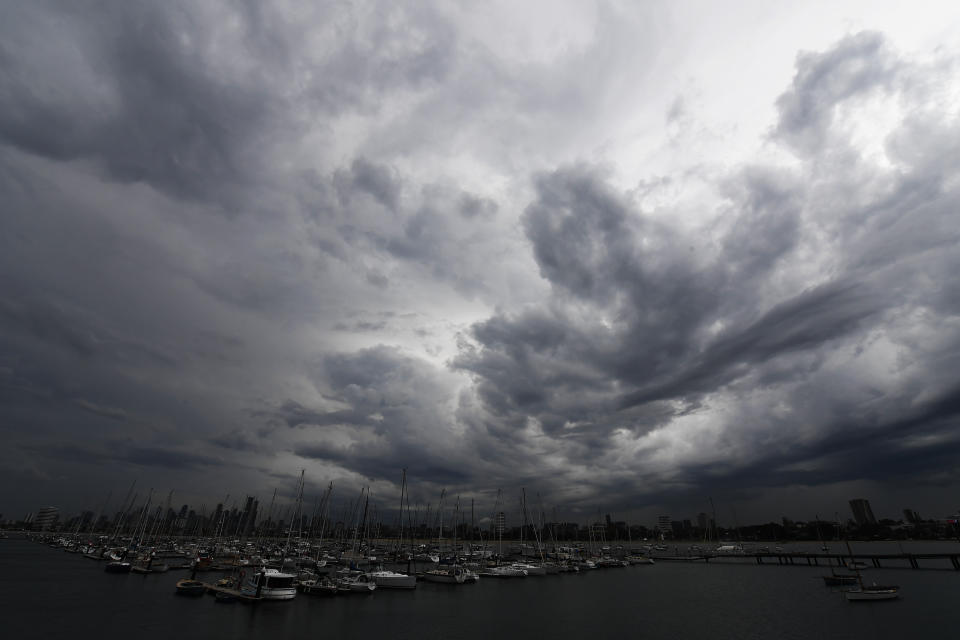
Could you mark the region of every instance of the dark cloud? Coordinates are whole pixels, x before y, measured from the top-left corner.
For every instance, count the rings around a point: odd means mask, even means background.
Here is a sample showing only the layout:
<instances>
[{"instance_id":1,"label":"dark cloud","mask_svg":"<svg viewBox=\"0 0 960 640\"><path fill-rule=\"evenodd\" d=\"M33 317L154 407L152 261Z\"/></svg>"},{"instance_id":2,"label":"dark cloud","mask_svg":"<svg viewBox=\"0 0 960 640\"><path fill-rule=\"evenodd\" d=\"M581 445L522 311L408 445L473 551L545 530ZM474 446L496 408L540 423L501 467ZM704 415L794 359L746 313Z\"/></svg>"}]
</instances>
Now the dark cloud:
<instances>
[{"instance_id":1,"label":"dark cloud","mask_svg":"<svg viewBox=\"0 0 960 640\"><path fill-rule=\"evenodd\" d=\"M336 179L338 191L342 200L349 204L350 199L355 192L366 193L388 210L393 211L398 207L401 190L401 184L394 171L383 165L372 163L363 158L357 158L353 162L349 170L338 173Z\"/></svg>"},{"instance_id":2,"label":"dark cloud","mask_svg":"<svg viewBox=\"0 0 960 640\"><path fill-rule=\"evenodd\" d=\"M933 370L943 371L960 345L960 336L952 329L934 338L942 314L955 306L930 277L958 259L949 247L959 233L946 227L946 202L956 202L956 188L941 181L945 164L909 154L910 168L881 187L863 159L850 155L845 168L829 160L833 174L817 181L818 163L839 148L852 148L846 130L832 121L836 106L880 88L887 90L915 80L879 34L863 34L845 39L827 52L800 56L795 83L780 101L779 137L809 155L808 165L795 170L743 167L725 182L723 215L699 237L681 234L664 220L645 213L611 187L603 173L580 164L542 175L522 220L541 274L552 286L551 303L536 311L497 315L471 328L475 345L463 349L453 365L474 375L481 405L506 428L501 437L529 443L531 419L559 445L555 452L572 468L609 467L596 486L643 488L612 470L635 474L675 497L703 486L766 487L929 475L921 473L923 459L940 471L947 457L912 442L953 442L945 435L952 421L950 392L925 410L920 388ZM908 116L888 139L902 141L914 124ZM947 350L935 356L915 340L932 339ZM952 124L942 123L940 139L948 139ZM883 372L869 364L877 359L889 365ZM637 453L617 452L625 444ZM908 317L924 318L911 327Z\"/></svg>"},{"instance_id":3,"label":"dark cloud","mask_svg":"<svg viewBox=\"0 0 960 640\"><path fill-rule=\"evenodd\" d=\"M87 464L114 463L123 463L144 467L158 467L172 469L193 469L204 466L215 466L223 463L223 459L179 449L150 446L138 446L120 443L111 443L112 447L100 449L72 444L57 444L35 445L27 447L43 457L59 460L81 461Z\"/></svg>"},{"instance_id":4,"label":"dark cloud","mask_svg":"<svg viewBox=\"0 0 960 640\"><path fill-rule=\"evenodd\" d=\"M120 408L100 405L81 398L75 399L75 401L81 408L92 413L117 420L127 420L127 412Z\"/></svg>"},{"instance_id":5,"label":"dark cloud","mask_svg":"<svg viewBox=\"0 0 960 640\"><path fill-rule=\"evenodd\" d=\"M95 158L114 181L143 182L189 197L223 196L222 185L236 185L253 177L259 165L251 146L276 115L275 101L258 85L258 78L224 77L211 59L205 57L203 47L209 35L204 24L186 11L170 11L150 3L119 3L105 11L79 5L69 8L42 7L42 3L17 8L20 18L33 24L28 37L48 43L42 56L22 39L28 35L8 33L0 59L4 67L4 115L0 117L0 137L21 149L56 159ZM43 85L50 82L62 83L62 90L53 91ZM88 20L91 11L98 19Z\"/></svg>"},{"instance_id":6,"label":"dark cloud","mask_svg":"<svg viewBox=\"0 0 960 640\"><path fill-rule=\"evenodd\" d=\"M48 491L60 482L74 497L119 473L179 481L188 476L258 488L278 481L289 495L297 467L351 490L370 482L391 491L404 468L424 495L448 489L485 497L497 487L527 486L572 509L650 504L702 494L706 485L761 498L784 486L915 479L917 486L955 486L957 396L952 380L960 359L957 203L958 127L941 89L955 64L943 54L928 62L901 55L881 33L853 34L823 51L802 53L779 101L766 152L722 172L699 168L623 178L616 168L556 158L605 158L610 122L621 123L658 43L612 9L601 11L593 38L548 61L518 60L471 36L441 7L313 3L291 11L262 4L50 3L10 4L0 27L0 285L0 426L9 445L0 455L4 478L34 478ZM684 131L699 128L696 99L655 104L657 123L667 114L666 147L679 153ZM686 189L694 172L718 200L660 206L656 194ZM886 105L890 121L872 122L867 106Z\"/></svg>"}]
</instances>

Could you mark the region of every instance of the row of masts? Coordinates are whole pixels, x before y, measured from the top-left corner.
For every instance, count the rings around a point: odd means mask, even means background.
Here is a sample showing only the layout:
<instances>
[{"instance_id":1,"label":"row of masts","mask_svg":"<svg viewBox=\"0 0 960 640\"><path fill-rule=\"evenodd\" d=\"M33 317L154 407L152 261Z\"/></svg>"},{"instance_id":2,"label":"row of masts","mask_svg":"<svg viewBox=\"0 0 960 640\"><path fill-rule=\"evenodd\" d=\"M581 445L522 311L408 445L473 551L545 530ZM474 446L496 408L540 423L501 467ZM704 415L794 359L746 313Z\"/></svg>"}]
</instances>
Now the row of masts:
<instances>
[{"instance_id":1,"label":"row of masts","mask_svg":"<svg viewBox=\"0 0 960 640\"><path fill-rule=\"evenodd\" d=\"M349 540L351 549L357 553L367 540L384 539L383 520L376 504L372 504L370 486L362 487L358 498L350 500L346 508L341 508L334 521L332 502L334 485L331 481L311 510L304 507L305 471L301 469L292 505L288 505L279 526L273 519L276 508L278 490L274 489L266 519L249 528L251 535L245 537L246 511L238 516L235 503L233 510L218 508L208 520L205 507L189 529L175 527L179 518L171 517L174 491L169 491L164 504L154 504L154 488L150 490L141 504L134 480L121 504L121 509L108 531L98 526L112 495L112 490L100 505L96 514L87 524L79 518L72 532L75 536L102 534L112 543L122 537L132 546L141 547L174 537L212 538L214 545L239 540L260 544L266 539L277 540L277 533L285 534L284 550L289 550L295 541L311 539L321 543L329 536L342 545ZM470 500L469 527L461 513L461 497L456 496L453 508L453 524L444 521L446 490L442 490L438 507L431 504L412 506L404 468L401 479L399 508L394 518L394 527L388 531L398 550L406 545L412 555L415 541L428 538L431 530L436 532L439 545L443 545L445 523L455 542L459 534L462 541L483 542L485 530L476 526L474 499ZM539 504L537 523L531 516L525 489L521 489L519 508L523 522L520 532L521 547L527 534L537 554L541 554L548 537L556 544L559 538L554 524L547 526L543 504ZM487 542L493 543L493 535L497 537L498 551L502 551L503 527L496 517L501 512L503 500L502 490L498 490L492 514ZM587 542L592 547L606 544L604 532L594 525L587 525ZM222 504L229 504L231 494L227 493Z\"/></svg>"}]
</instances>

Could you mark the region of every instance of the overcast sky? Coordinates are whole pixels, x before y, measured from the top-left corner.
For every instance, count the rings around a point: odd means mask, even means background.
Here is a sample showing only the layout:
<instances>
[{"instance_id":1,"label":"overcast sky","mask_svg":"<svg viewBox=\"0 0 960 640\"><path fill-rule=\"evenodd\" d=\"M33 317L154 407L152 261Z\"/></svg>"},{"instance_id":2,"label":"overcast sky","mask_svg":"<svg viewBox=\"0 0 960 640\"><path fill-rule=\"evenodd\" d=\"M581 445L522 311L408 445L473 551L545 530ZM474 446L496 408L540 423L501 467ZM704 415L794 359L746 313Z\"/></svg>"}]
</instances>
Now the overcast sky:
<instances>
[{"instance_id":1,"label":"overcast sky","mask_svg":"<svg viewBox=\"0 0 960 640\"><path fill-rule=\"evenodd\" d=\"M8 519L50 503L66 509L95 508L111 489L115 505L132 481L191 504L291 493L303 468L310 500L331 480L344 500L366 485L388 506L394 502L402 469L407 467L414 501L437 501L443 488L491 508L498 487L515 504L523 487L550 509L584 520L602 510L620 518L692 517L716 501L721 522L735 509L742 521L848 515L847 499L867 496L881 518L911 507L932 518L960 508L960 21L954 3L894 2L236 2L3 2L0 47L0 512Z\"/></svg>"}]
</instances>

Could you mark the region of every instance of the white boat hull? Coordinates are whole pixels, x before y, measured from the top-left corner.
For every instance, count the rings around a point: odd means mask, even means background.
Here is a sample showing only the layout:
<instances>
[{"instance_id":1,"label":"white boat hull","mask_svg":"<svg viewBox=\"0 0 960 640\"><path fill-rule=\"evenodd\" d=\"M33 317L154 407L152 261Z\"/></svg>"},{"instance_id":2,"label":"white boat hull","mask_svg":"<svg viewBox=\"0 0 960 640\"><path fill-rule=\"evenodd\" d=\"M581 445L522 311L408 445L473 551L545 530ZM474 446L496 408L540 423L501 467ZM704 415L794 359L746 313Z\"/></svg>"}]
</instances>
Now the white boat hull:
<instances>
[{"instance_id":1,"label":"white boat hull","mask_svg":"<svg viewBox=\"0 0 960 640\"><path fill-rule=\"evenodd\" d=\"M845 596L848 601L863 601L896 599L899 595L899 588L865 588L863 589L853 589L844 592Z\"/></svg>"},{"instance_id":2,"label":"white boat hull","mask_svg":"<svg viewBox=\"0 0 960 640\"><path fill-rule=\"evenodd\" d=\"M525 571L528 576L543 576L547 575L547 570L545 567L537 565L522 563L517 563L511 566L516 569Z\"/></svg>"},{"instance_id":3,"label":"white boat hull","mask_svg":"<svg viewBox=\"0 0 960 640\"><path fill-rule=\"evenodd\" d=\"M405 589L414 589L416 586L416 576L398 573L388 572L373 572L367 575L372 577L377 587L382 588Z\"/></svg>"},{"instance_id":4,"label":"white boat hull","mask_svg":"<svg viewBox=\"0 0 960 640\"><path fill-rule=\"evenodd\" d=\"M484 575L493 577L504 578L520 578L527 577L527 571L507 566L501 567L492 567L487 569L484 573Z\"/></svg>"},{"instance_id":5,"label":"white boat hull","mask_svg":"<svg viewBox=\"0 0 960 640\"><path fill-rule=\"evenodd\" d=\"M264 600L290 600L296 597L295 575L282 573L275 570L268 570L263 573L255 573L252 577L248 575L242 585L240 590L244 595L252 597L258 596ZM261 580L263 582L262 586L258 584Z\"/></svg>"}]
</instances>

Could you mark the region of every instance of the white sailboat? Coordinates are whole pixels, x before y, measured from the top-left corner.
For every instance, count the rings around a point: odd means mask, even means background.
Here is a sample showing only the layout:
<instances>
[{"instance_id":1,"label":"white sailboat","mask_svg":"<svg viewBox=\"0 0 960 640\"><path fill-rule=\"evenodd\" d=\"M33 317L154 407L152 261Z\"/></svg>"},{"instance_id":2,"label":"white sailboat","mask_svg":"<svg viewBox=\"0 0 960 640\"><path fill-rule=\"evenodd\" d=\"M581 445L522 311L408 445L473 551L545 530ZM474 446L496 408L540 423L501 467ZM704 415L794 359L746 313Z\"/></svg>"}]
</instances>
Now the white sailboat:
<instances>
[{"instance_id":1,"label":"white sailboat","mask_svg":"<svg viewBox=\"0 0 960 640\"><path fill-rule=\"evenodd\" d=\"M416 576L393 571L387 570L381 566L378 570L368 573L378 587L384 588L407 589L412 589L416 588ZM399 551L403 544L403 530L404 498L406 494L406 470L403 469L402 473L400 503L399 522L399 530L397 544L397 550L399 556Z\"/></svg>"},{"instance_id":2,"label":"white sailboat","mask_svg":"<svg viewBox=\"0 0 960 640\"><path fill-rule=\"evenodd\" d=\"M866 586L863 582L862 577L857 563L853 561L853 556L849 541L845 541L847 546L851 561L848 566L852 564L856 575L857 585L851 589L844 591L844 595L847 601L863 601L886 600L895 599L899 597L899 586L893 585L878 585L875 583Z\"/></svg>"}]
</instances>

